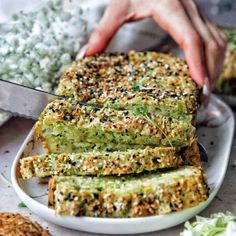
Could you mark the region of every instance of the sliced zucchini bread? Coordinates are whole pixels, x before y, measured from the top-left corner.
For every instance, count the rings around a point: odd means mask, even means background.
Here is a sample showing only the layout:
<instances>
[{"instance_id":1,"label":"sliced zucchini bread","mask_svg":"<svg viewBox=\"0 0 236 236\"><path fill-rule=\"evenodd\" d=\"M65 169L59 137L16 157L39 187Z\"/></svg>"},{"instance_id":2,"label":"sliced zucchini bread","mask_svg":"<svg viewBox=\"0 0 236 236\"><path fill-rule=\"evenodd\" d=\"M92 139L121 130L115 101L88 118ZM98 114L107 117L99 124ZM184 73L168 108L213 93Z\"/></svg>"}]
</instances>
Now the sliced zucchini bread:
<instances>
[{"instance_id":1,"label":"sliced zucchini bread","mask_svg":"<svg viewBox=\"0 0 236 236\"><path fill-rule=\"evenodd\" d=\"M186 208L193 207L206 200L208 196L208 188L206 183L205 176L202 169L198 167L186 166L175 170L159 173L140 174L136 176L127 176L123 177L117 176L98 177L78 176L68 176L70 177L59 176L51 177L49 185L49 198L48 203L50 207L55 209L56 213L61 215L82 216L109 217L137 217L164 214L182 210Z\"/></svg>"},{"instance_id":2,"label":"sliced zucchini bread","mask_svg":"<svg viewBox=\"0 0 236 236\"><path fill-rule=\"evenodd\" d=\"M195 137L195 128L189 120L164 116L153 113L148 113L145 107L137 108L133 110L114 110L110 108L99 108L91 106L86 106L64 100L55 100L47 106L37 122L34 129L38 137L43 143L50 153L72 153L81 151L80 147L82 143L90 143L93 151L93 146L101 144L101 147L108 149L111 151L131 149L132 145L151 146L165 146L184 147L189 145Z\"/></svg>"},{"instance_id":3,"label":"sliced zucchini bread","mask_svg":"<svg viewBox=\"0 0 236 236\"><path fill-rule=\"evenodd\" d=\"M125 151L107 152L88 152L68 154L69 153L57 154L48 154L37 156L25 157L20 160L20 168L21 176L25 179L36 177L59 176L84 175L120 175L125 174L140 173L144 171L149 171L168 168L176 168L185 164L200 165L200 157L196 141L189 148L182 150L172 147L155 147L157 148L147 147L144 149L135 149L133 150L129 149Z\"/></svg>"}]
</instances>

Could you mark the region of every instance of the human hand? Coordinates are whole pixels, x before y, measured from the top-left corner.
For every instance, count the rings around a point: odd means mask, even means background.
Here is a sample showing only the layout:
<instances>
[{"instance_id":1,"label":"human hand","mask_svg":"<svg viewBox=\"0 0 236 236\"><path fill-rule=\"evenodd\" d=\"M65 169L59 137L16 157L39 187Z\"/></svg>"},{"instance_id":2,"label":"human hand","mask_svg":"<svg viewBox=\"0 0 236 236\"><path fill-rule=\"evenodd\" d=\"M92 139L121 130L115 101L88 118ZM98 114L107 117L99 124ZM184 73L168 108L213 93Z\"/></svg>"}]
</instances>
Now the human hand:
<instances>
[{"instance_id":1,"label":"human hand","mask_svg":"<svg viewBox=\"0 0 236 236\"><path fill-rule=\"evenodd\" d=\"M207 77L209 78L209 89L212 90L220 74L222 68L227 41L226 36L215 26L208 21L202 18L193 0L111 0L100 22L90 38L86 55L92 55L105 49L111 39L120 27L126 22L139 20L144 18L151 17L167 32L168 32L183 50L185 54L185 57L190 69L190 73L193 79L201 86L203 86Z\"/></svg>"}]
</instances>

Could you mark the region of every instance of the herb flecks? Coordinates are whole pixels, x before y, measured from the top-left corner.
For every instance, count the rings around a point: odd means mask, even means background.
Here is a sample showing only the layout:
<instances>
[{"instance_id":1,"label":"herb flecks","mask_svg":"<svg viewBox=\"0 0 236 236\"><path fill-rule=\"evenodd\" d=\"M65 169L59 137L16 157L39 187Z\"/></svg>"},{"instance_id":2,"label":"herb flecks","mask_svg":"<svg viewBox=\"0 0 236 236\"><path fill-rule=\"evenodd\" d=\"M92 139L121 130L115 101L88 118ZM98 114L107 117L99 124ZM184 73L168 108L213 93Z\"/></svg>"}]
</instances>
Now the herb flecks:
<instances>
[{"instance_id":1,"label":"herb flecks","mask_svg":"<svg viewBox=\"0 0 236 236\"><path fill-rule=\"evenodd\" d=\"M148 114L148 107L146 106L142 106L144 107L134 107L133 109L133 113L136 115L141 115Z\"/></svg>"},{"instance_id":2,"label":"herb flecks","mask_svg":"<svg viewBox=\"0 0 236 236\"><path fill-rule=\"evenodd\" d=\"M132 87L134 91L139 92L137 91L141 91L143 86L141 84L135 83L134 83Z\"/></svg>"},{"instance_id":3,"label":"herb flecks","mask_svg":"<svg viewBox=\"0 0 236 236\"><path fill-rule=\"evenodd\" d=\"M26 208L27 207L24 202L20 202L18 205L19 208Z\"/></svg>"},{"instance_id":4,"label":"herb flecks","mask_svg":"<svg viewBox=\"0 0 236 236\"><path fill-rule=\"evenodd\" d=\"M132 85L133 90L137 92L148 90L154 90L157 88L151 87L146 87L141 84L135 83Z\"/></svg>"}]
</instances>

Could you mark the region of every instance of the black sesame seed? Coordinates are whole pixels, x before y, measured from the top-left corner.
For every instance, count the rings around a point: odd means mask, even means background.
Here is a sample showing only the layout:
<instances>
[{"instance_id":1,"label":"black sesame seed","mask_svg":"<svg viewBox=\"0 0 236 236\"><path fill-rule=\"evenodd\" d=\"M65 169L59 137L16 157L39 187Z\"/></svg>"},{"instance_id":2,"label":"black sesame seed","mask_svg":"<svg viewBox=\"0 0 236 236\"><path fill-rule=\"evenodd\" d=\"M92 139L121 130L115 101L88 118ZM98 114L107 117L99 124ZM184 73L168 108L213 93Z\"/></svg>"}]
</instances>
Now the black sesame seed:
<instances>
[{"instance_id":1,"label":"black sesame seed","mask_svg":"<svg viewBox=\"0 0 236 236\"><path fill-rule=\"evenodd\" d=\"M92 67L93 69L93 65L92 64L88 62L87 64L86 62L86 66L91 69Z\"/></svg>"},{"instance_id":2,"label":"black sesame seed","mask_svg":"<svg viewBox=\"0 0 236 236\"><path fill-rule=\"evenodd\" d=\"M70 192L67 197L66 196L65 201L70 201L70 202L74 200L74 197Z\"/></svg>"},{"instance_id":3,"label":"black sesame seed","mask_svg":"<svg viewBox=\"0 0 236 236\"><path fill-rule=\"evenodd\" d=\"M96 112L100 110L99 108L95 107L94 110L94 112Z\"/></svg>"},{"instance_id":4,"label":"black sesame seed","mask_svg":"<svg viewBox=\"0 0 236 236\"><path fill-rule=\"evenodd\" d=\"M125 92L127 90L125 88L121 87L120 90L121 92Z\"/></svg>"},{"instance_id":5,"label":"black sesame seed","mask_svg":"<svg viewBox=\"0 0 236 236\"><path fill-rule=\"evenodd\" d=\"M103 116L103 120L106 121L110 121L110 117L108 115L104 114Z\"/></svg>"},{"instance_id":6,"label":"black sesame seed","mask_svg":"<svg viewBox=\"0 0 236 236\"><path fill-rule=\"evenodd\" d=\"M153 163L160 163L160 158L159 157L155 157L154 159L153 157Z\"/></svg>"},{"instance_id":7,"label":"black sesame seed","mask_svg":"<svg viewBox=\"0 0 236 236\"><path fill-rule=\"evenodd\" d=\"M178 95L174 93L169 94L170 97L178 97Z\"/></svg>"},{"instance_id":8,"label":"black sesame seed","mask_svg":"<svg viewBox=\"0 0 236 236\"><path fill-rule=\"evenodd\" d=\"M143 164L139 162L138 163L137 161L137 165L140 166Z\"/></svg>"}]
</instances>

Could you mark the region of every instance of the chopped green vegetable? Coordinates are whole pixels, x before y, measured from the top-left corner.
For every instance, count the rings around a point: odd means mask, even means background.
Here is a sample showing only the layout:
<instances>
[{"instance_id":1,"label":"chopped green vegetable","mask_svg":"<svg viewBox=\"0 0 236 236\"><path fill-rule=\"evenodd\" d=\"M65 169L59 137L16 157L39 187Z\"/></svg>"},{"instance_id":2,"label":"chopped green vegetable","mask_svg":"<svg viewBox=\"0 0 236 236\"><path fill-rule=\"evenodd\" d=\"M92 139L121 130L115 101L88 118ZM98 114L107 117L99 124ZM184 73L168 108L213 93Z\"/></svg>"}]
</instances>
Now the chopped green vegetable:
<instances>
[{"instance_id":1,"label":"chopped green vegetable","mask_svg":"<svg viewBox=\"0 0 236 236\"><path fill-rule=\"evenodd\" d=\"M180 113L178 114L182 114L184 110L183 105L182 103L178 103L177 106L177 111Z\"/></svg>"},{"instance_id":2,"label":"chopped green vegetable","mask_svg":"<svg viewBox=\"0 0 236 236\"><path fill-rule=\"evenodd\" d=\"M23 203L25 202L20 202L18 205L19 208L26 208L27 206Z\"/></svg>"},{"instance_id":3,"label":"chopped green vegetable","mask_svg":"<svg viewBox=\"0 0 236 236\"><path fill-rule=\"evenodd\" d=\"M147 106L143 106L141 107L134 107L133 109L133 113L136 115L143 115L148 113L148 107Z\"/></svg>"},{"instance_id":4,"label":"chopped green vegetable","mask_svg":"<svg viewBox=\"0 0 236 236\"><path fill-rule=\"evenodd\" d=\"M132 87L134 91L140 91L142 89L142 85L135 83L135 85L134 83Z\"/></svg>"},{"instance_id":5,"label":"chopped green vegetable","mask_svg":"<svg viewBox=\"0 0 236 236\"><path fill-rule=\"evenodd\" d=\"M181 234L180 232L180 236L236 236L236 216L229 212L224 213L219 213L213 214L208 218L197 216L195 222L191 223L188 220L185 224L185 229Z\"/></svg>"}]
</instances>

